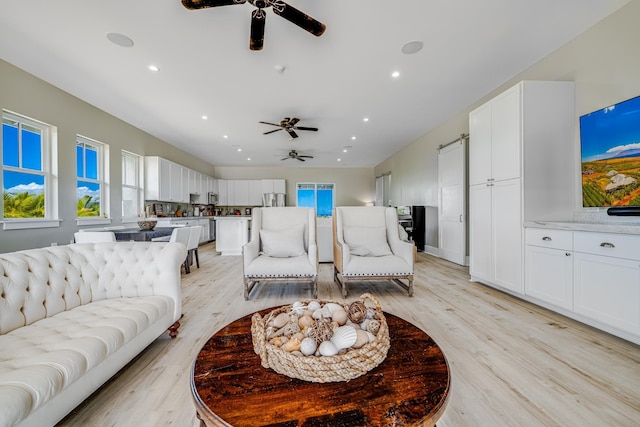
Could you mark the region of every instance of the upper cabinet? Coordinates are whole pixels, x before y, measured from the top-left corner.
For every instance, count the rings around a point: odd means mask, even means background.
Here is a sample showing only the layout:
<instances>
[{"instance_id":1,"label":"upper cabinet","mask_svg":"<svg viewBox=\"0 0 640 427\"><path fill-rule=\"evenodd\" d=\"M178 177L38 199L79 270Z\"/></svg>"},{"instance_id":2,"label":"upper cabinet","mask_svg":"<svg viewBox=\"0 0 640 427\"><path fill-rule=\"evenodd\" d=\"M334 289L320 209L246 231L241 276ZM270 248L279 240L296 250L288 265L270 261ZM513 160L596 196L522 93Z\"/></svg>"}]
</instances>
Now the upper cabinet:
<instances>
[{"instance_id":1,"label":"upper cabinet","mask_svg":"<svg viewBox=\"0 0 640 427\"><path fill-rule=\"evenodd\" d=\"M262 193L286 193L286 183L285 179L262 179L261 181L262 189Z\"/></svg>"},{"instance_id":2,"label":"upper cabinet","mask_svg":"<svg viewBox=\"0 0 640 427\"><path fill-rule=\"evenodd\" d=\"M189 203L188 182L188 169L165 159L155 156L150 156L145 158L145 199L150 200L185 203Z\"/></svg>"}]
</instances>

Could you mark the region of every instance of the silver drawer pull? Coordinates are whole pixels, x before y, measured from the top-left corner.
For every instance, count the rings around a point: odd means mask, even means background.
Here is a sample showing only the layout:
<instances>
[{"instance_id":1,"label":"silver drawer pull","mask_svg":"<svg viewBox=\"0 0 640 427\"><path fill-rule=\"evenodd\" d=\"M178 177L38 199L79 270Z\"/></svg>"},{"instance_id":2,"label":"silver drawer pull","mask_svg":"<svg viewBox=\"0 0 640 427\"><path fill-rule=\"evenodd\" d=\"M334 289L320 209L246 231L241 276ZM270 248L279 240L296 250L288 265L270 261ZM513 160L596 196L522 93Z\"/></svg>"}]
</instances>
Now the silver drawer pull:
<instances>
[{"instance_id":1,"label":"silver drawer pull","mask_svg":"<svg viewBox=\"0 0 640 427\"><path fill-rule=\"evenodd\" d=\"M601 247L606 248L615 248L615 245L611 243L607 242L604 242L600 244Z\"/></svg>"},{"instance_id":2,"label":"silver drawer pull","mask_svg":"<svg viewBox=\"0 0 640 427\"><path fill-rule=\"evenodd\" d=\"M546 236L541 239L544 241L552 241L552 239L553 238Z\"/></svg>"}]
</instances>

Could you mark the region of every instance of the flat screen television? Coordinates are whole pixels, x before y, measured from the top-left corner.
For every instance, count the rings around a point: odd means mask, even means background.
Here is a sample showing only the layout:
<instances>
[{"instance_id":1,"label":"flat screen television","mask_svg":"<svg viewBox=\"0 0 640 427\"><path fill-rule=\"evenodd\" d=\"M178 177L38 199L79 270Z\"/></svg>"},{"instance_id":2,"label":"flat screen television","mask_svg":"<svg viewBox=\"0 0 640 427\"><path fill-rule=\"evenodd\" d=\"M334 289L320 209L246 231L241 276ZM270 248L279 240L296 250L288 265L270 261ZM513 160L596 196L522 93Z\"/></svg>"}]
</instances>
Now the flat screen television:
<instances>
[{"instance_id":1,"label":"flat screen television","mask_svg":"<svg viewBox=\"0 0 640 427\"><path fill-rule=\"evenodd\" d=\"M640 206L640 96L638 96L584 115L580 117L581 170L582 178L582 191L583 207L613 207Z\"/></svg>"}]
</instances>

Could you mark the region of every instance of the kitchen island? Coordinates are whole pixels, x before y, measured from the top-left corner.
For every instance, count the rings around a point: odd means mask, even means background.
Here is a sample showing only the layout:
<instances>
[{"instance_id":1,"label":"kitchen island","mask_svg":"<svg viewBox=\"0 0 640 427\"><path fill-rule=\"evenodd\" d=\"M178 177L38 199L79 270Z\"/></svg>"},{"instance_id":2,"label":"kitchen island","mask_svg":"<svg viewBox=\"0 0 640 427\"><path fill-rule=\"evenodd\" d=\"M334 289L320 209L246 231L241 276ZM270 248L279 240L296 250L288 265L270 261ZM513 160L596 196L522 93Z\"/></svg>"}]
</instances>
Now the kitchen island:
<instances>
[{"instance_id":1,"label":"kitchen island","mask_svg":"<svg viewBox=\"0 0 640 427\"><path fill-rule=\"evenodd\" d=\"M214 217L216 225L216 251L221 253L222 256L234 255L237 256L242 255L242 246L248 242L249 236L249 225L251 218L250 216L233 215L229 216L218 216Z\"/></svg>"}]
</instances>

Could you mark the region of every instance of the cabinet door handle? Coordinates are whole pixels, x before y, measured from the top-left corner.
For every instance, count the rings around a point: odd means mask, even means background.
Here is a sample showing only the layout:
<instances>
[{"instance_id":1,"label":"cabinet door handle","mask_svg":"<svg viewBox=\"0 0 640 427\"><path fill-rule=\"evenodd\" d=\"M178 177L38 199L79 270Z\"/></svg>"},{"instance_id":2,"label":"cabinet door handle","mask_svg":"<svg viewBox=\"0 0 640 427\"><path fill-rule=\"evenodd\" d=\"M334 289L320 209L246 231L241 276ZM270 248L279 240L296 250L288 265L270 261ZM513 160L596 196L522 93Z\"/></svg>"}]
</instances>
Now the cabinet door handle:
<instances>
[{"instance_id":1,"label":"cabinet door handle","mask_svg":"<svg viewBox=\"0 0 640 427\"><path fill-rule=\"evenodd\" d=\"M604 242L600 244L601 247L606 248L615 248L615 245L611 243L607 242Z\"/></svg>"},{"instance_id":2,"label":"cabinet door handle","mask_svg":"<svg viewBox=\"0 0 640 427\"><path fill-rule=\"evenodd\" d=\"M567 256L571 256L571 253L567 252L566 251L565 256L569 257Z\"/></svg>"},{"instance_id":3,"label":"cabinet door handle","mask_svg":"<svg viewBox=\"0 0 640 427\"><path fill-rule=\"evenodd\" d=\"M552 241L552 238L547 236L545 236L541 239L544 241Z\"/></svg>"}]
</instances>

